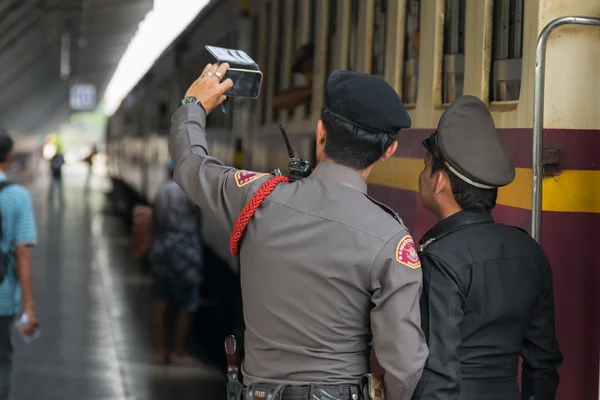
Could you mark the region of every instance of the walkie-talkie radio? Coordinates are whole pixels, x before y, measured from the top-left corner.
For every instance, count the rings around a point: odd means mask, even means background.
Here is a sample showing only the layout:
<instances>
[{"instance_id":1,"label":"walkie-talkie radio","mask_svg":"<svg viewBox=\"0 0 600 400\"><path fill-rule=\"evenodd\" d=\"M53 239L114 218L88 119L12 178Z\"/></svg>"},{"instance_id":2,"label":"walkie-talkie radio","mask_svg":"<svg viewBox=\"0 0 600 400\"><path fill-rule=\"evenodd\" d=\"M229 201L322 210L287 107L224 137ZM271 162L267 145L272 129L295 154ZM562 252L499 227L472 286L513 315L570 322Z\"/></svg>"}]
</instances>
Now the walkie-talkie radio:
<instances>
[{"instance_id":1,"label":"walkie-talkie radio","mask_svg":"<svg viewBox=\"0 0 600 400\"><path fill-rule=\"evenodd\" d=\"M280 124L279 127L285 142L290 160L288 165L289 173L289 178L291 182L295 181L300 180L309 176L312 171L309 162L303 159L297 158L292 148L283 124Z\"/></svg>"}]
</instances>

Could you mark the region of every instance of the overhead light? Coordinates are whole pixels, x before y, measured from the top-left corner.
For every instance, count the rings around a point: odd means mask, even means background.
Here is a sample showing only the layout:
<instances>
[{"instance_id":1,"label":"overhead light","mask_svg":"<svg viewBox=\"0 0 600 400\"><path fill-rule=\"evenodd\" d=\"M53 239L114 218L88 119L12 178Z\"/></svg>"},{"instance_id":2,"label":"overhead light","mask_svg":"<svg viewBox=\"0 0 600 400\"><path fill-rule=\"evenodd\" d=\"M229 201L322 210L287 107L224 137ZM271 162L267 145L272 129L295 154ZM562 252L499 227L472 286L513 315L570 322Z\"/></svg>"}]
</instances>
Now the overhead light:
<instances>
[{"instance_id":1,"label":"overhead light","mask_svg":"<svg viewBox=\"0 0 600 400\"><path fill-rule=\"evenodd\" d=\"M193 20L210 0L199 0L195 1L183 0L155 0L153 8L139 25L139 29L131 40L114 73L107 87L105 94L105 112L109 117L117 110L125 97L148 71L164 51L173 41Z\"/></svg>"}]
</instances>

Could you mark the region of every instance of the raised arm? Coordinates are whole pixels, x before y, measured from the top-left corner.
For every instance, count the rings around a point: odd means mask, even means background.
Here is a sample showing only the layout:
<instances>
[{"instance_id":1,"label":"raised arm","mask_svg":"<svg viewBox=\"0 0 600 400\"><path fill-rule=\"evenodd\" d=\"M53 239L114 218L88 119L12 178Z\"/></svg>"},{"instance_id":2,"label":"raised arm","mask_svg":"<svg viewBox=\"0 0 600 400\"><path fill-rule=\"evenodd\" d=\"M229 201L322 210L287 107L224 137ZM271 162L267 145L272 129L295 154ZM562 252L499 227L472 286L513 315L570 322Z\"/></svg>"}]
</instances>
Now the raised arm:
<instances>
[{"instance_id":1,"label":"raised arm","mask_svg":"<svg viewBox=\"0 0 600 400\"><path fill-rule=\"evenodd\" d=\"M419 259L412 238L405 229L385 244L376 259L371 272L372 301L375 305L371 312L371 322L375 353L380 364L385 370L385 397L389 400L410 400L421 375L428 353L423 333L421 329L419 301L422 286L422 276Z\"/></svg>"},{"instance_id":2,"label":"raised arm","mask_svg":"<svg viewBox=\"0 0 600 400\"><path fill-rule=\"evenodd\" d=\"M226 166L214 157L209 156L206 135L206 116L225 100L224 92L233 85L230 79L220 83L220 77L224 76L228 67L226 63L219 66L209 64L199 79L194 82L186 94L186 97L195 97L200 104L184 104L174 113L169 141L169 150L173 163L175 181L190 198L204 210L210 212L217 217L222 226L230 232L250 193L267 178L268 174L245 171Z\"/></svg>"}]
</instances>

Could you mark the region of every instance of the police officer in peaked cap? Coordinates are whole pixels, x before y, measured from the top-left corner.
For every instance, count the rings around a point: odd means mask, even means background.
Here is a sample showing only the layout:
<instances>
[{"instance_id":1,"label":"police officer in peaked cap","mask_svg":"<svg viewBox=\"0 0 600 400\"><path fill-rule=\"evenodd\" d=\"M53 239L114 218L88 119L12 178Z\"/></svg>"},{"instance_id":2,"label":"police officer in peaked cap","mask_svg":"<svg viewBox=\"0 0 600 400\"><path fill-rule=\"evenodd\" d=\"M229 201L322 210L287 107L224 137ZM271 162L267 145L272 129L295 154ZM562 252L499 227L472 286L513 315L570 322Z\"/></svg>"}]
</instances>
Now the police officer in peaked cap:
<instances>
[{"instance_id":1,"label":"police officer in peaked cap","mask_svg":"<svg viewBox=\"0 0 600 400\"><path fill-rule=\"evenodd\" d=\"M494 122L486 106L475 96L461 96L442 115L436 132L422 142L426 148L425 167L419 177L419 190L423 206L435 215L438 222L420 241L419 254L422 266L424 287L421 301L422 325L430 351L424 372L413 399L550 400L555 399L559 379L557 369L562 360L555 332L551 267L541 247L523 230L495 222L490 212L496 205L498 188L510 184L515 177L515 169L495 130ZM517 378L519 355L523 358L522 389L520 393Z\"/></svg>"},{"instance_id":2,"label":"police officer in peaked cap","mask_svg":"<svg viewBox=\"0 0 600 400\"><path fill-rule=\"evenodd\" d=\"M317 156L319 163L309 177L290 183L280 183L262 203L248 224L240 248L240 267L245 323L245 354L242 371L248 394L278 391L281 399L362 399L358 382L370 371L371 341L379 362L385 369L385 395L388 400L410 399L421 375L428 352L420 325L419 300L422 288L422 275L415 244L403 222L393 210L368 196L366 179L375 163L390 157L396 151L398 131L410 127L410 119L398 95L384 80L364 73L335 70L327 80L325 105L316 128ZM229 233L248 201L272 175L230 168L208 154L205 126L206 115L225 99L224 92L232 85L229 80L221 81L228 65L209 65L188 91L182 105L173 116L169 147L175 170L175 180L200 207L214 214Z\"/></svg>"}]
</instances>

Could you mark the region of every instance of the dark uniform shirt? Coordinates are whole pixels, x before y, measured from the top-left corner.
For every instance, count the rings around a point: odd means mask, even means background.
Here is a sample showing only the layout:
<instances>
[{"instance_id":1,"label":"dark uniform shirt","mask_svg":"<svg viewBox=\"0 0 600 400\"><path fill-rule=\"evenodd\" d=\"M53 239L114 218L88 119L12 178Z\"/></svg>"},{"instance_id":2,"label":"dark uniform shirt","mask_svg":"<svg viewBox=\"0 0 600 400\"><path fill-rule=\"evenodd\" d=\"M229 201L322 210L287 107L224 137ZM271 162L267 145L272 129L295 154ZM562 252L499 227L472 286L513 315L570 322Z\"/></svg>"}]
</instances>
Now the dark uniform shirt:
<instances>
[{"instance_id":1,"label":"dark uniform shirt","mask_svg":"<svg viewBox=\"0 0 600 400\"><path fill-rule=\"evenodd\" d=\"M477 213L462 211L438 223L421 240L420 256L422 265L424 286L421 307L423 330L428 340L430 355L413 399L478 399L511 400L520 399L550 400L555 398L558 382L557 368L562 362L555 331L551 266L541 248L527 233L516 228L494 222L490 213ZM519 392L517 379L519 356L523 357L522 396Z\"/></svg>"},{"instance_id":2,"label":"dark uniform shirt","mask_svg":"<svg viewBox=\"0 0 600 400\"><path fill-rule=\"evenodd\" d=\"M245 383L262 382L308 385L313 382L328 384L357 384L361 375L369 372L370 342L372 338L379 362L386 370L386 399L410 399L418 381L427 355L427 349L420 325L419 301L422 277L416 250L407 229L395 214L367 196L367 183L357 171L322 161L308 178L288 184L280 184L262 204L246 228L240 252L242 289L245 324L245 357L242 368ZM216 217L229 234L243 207L270 175L234 169L208 155L205 131L205 113L198 105L184 105L174 114L169 146L175 169L175 180L196 203Z\"/></svg>"}]
</instances>

